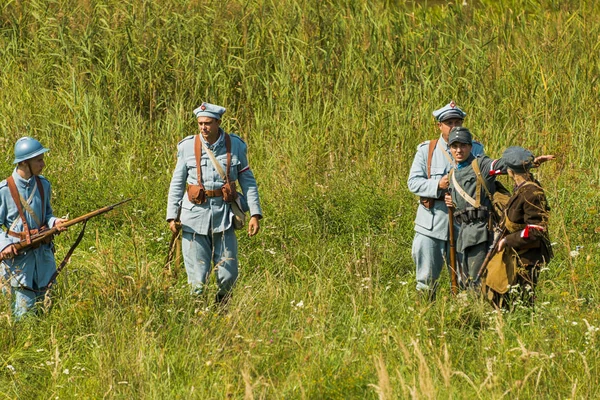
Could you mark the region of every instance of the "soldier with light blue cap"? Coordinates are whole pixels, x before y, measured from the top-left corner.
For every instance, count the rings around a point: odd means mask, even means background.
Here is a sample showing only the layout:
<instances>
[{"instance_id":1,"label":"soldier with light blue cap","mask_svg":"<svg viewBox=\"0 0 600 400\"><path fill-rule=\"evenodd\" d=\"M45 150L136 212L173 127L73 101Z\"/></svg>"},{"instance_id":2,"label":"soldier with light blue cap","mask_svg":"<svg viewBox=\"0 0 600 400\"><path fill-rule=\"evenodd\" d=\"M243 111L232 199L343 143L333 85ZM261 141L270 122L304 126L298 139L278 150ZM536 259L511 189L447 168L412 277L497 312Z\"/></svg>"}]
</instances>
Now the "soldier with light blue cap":
<instances>
[{"instance_id":1,"label":"soldier with light blue cap","mask_svg":"<svg viewBox=\"0 0 600 400\"><path fill-rule=\"evenodd\" d=\"M9 283L11 293L14 299L13 313L18 320L34 306L36 302L44 297L49 284L56 269L52 242L29 248L25 251L18 253L13 244L26 240L38 231L58 226L66 220L54 217L50 203L51 195L51 186L49 181L40 175L45 166L44 155L49 149L42 146L40 142L30 137L23 137L16 142L14 151L15 155L14 162L17 166L10 177L0 183L0 224L7 229L0 234L0 258L2 262L0 271L5 281ZM3 292L8 293L8 289L3 287Z\"/></svg>"},{"instance_id":2,"label":"soldier with light blue cap","mask_svg":"<svg viewBox=\"0 0 600 400\"><path fill-rule=\"evenodd\" d=\"M448 137L451 129L456 126L461 126L467 114L452 101L440 109L433 111L433 115L440 131L440 138L423 142L419 145L410 170L408 181L408 188L414 194L420 197L415 223L415 235L412 247L412 257L416 267L417 290L425 294L430 298L434 298L438 280L444 264L449 263L449 228L448 209L444 202L444 194L449 187L448 174L455 163L448 144ZM473 140L472 154L477 155L484 154L483 144ZM457 254L459 260L461 254ZM455 227L457 233L459 228Z\"/></svg>"},{"instance_id":3,"label":"soldier with light blue cap","mask_svg":"<svg viewBox=\"0 0 600 400\"><path fill-rule=\"evenodd\" d=\"M170 230L175 234L181 227L184 262L189 284L195 294L201 294L212 269L215 264L218 289L216 303L224 303L230 298L232 289L238 277L238 249L237 240L234 230L234 215L233 204L236 195L241 197L243 207L247 206L251 216L248 226L249 237L258 234L262 214L256 181L248 163L247 146L239 136L227 133L220 127L222 115L227 111L223 107L205 102L193 111L198 123L199 134L186 137L178 145L177 163L174 170L168 194L167 215ZM243 194L235 191L235 180L240 184ZM180 225L176 220L181 206Z\"/></svg>"}]
</instances>

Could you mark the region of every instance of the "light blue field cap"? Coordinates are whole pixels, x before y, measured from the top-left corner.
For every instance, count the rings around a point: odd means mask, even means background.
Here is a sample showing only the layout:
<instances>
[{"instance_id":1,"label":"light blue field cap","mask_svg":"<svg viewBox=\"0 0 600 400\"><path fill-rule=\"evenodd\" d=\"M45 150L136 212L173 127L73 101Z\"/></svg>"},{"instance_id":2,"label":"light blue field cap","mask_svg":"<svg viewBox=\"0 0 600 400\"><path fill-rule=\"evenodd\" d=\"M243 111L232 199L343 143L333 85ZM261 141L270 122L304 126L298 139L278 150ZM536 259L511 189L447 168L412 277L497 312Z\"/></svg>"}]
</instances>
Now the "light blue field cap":
<instances>
[{"instance_id":1,"label":"light blue field cap","mask_svg":"<svg viewBox=\"0 0 600 400\"><path fill-rule=\"evenodd\" d=\"M225 113L226 109L223 107L209 103L203 102L200 107L196 108L193 112L196 118L203 117L208 117L220 120L222 115Z\"/></svg>"},{"instance_id":2,"label":"light blue field cap","mask_svg":"<svg viewBox=\"0 0 600 400\"><path fill-rule=\"evenodd\" d=\"M463 119L466 117L466 113L457 106L453 100L445 106L437 110L433 111L433 116L438 122L442 122L446 120L454 118Z\"/></svg>"},{"instance_id":3,"label":"light blue field cap","mask_svg":"<svg viewBox=\"0 0 600 400\"><path fill-rule=\"evenodd\" d=\"M50 150L42 146L42 144L37 140L33 138L29 137L23 137L18 139L15 145L14 151L15 157L13 164L17 164L20 162L25 161L38 156Z\"/></svg>"}]
</instances>

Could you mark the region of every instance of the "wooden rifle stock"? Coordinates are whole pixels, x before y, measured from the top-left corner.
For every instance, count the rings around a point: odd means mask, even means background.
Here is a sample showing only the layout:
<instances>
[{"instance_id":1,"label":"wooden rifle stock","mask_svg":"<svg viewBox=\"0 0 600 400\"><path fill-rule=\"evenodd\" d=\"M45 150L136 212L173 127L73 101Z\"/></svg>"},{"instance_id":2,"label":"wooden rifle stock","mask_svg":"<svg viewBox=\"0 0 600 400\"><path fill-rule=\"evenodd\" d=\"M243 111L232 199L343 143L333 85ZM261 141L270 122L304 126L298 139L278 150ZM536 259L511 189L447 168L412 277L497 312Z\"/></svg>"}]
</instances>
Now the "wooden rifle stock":
<instances>
[{"instance_id":1,"label":"wooden rifle stock","mask_svg":"<svg viewBox=\"0 0 600 400\"><path fill-rule=\"evenodd\" d=\"M458 294L458 281L456 259L456 254L455 241L454 228L453 207L448 207L449 227L449 248L450 254L449 256L450 260L450 264L451 290L454 295Z\"/></svg>"},{"instance_id":2,"label":"wooden rifle stock","mask_svg":"<svg viewBox=\"0 0 600 400\"><path fill-rule=\"evenodd\" d=\"M168 252L163 269L167 270L173 275L172 265L174 253L178 253L175 256L175 261L177 265L180 258L180 246L181 230L180 226L176 233L172 233L172 235L169 243ZM176 225L180 224L180 220L181 212L182 208L180 203L175 221Z\"/></svg>"},{"instance_id":3,"label":"wooden rifle stock","mask_svg":"<svg viewBox=\"0 0 600 400\"><path fill-rule=\"evenodd\" d=\"M50 237L60 232L56 224L54 227L41 231L34 235L31 235L31 241L23 240L13 245L18 252L25 250L30 247L34 246L43 242L50 238ZM114 204L96 210L81 216L63 222L60 226L62 228L66 228L86 221L94 217L110 211L116 207L131 200L131 198L129 198Z\"/></svg>"}]
</instances>

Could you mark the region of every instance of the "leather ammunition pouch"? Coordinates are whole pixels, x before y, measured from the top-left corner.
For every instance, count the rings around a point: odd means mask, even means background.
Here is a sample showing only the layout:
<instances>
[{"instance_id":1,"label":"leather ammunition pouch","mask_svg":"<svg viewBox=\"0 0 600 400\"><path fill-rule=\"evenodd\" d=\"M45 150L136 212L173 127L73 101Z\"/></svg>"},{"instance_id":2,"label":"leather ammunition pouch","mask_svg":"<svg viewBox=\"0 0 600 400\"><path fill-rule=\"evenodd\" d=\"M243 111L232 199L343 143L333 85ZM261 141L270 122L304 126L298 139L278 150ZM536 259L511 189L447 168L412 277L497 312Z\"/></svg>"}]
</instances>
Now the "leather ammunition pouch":
<instances>
[{"instance_id":1,"label":"leather ammunition pouch","mask_svg":"<svg viewBox=\"0 0 600 400\"><path fill-rule=\"evenodd\" d=\"M420 203L427 209L432 209L434 206L436 198L420 197Z\"/></svg>"},{"instance_id":2,"label":"leather ammunition pouch","mask_svg":"<svg viewBox=\"0 0 600 400\"><path fill-rule=\"evenodd\" d=\"M206 197L206 192L203 186L201 185L189 185L187 189L187 192L189 201L195 204L202 204L207 201L206 200L207 196Z\"/></svg>"},{"instance_id":3,"label":"leather ammunition pouch","mask_svg":"<svg viewBox=\"0 0 600 400\"><path fill-rule=\"evenodd\" d=\"M235 182L231 182L229 181L224 184L221 189L222 194L224 202L232 202L237 198L237 194Z\"/></svg>"},{"instance_id":4,"label":"leather ammunition pouch","mask_svg":"<svg viewBox=\"0 0 600 400\"><path fill-rule=\"evenodd\" d=\"M467 207L463 210L454 213L455 221L459 224L471 223L484 221L488 221L489 215L488 209L484 206L480 206L479 208Z\"/></svg>"}]
</instances>

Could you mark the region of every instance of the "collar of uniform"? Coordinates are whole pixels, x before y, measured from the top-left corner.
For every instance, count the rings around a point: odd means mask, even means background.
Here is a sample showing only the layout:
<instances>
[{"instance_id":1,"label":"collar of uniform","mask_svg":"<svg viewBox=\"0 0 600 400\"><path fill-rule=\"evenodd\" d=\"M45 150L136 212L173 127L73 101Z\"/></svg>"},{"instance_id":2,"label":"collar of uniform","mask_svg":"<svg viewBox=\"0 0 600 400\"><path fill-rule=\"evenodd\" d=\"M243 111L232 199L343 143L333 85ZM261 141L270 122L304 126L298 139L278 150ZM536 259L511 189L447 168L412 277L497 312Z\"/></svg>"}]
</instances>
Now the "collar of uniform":
<instances>
[{"instance_id":1,"label":"collar of uniform","mask_svg":"<svg viewBox=\"0 0 600 400\"><path fill-rule=\"evenodd\" d=\"M20 176L17 170L17 168L15 168L12 175L13 178L17 187L24 187L28 188L32 186L34 183L34 178L33 174L29 179L25 179Z\"/></svg>"},{"instance_id":2,"label":"collar of uniform","mask_svg":"<svg viewBox=\"0 0 600 400\"><path fill-rule=\"evenodd\" d=\"M475 157L471 154L470 154L468 158L464 161L457 164L456 169L460 170L461 169L470 165L472 165L471 164Z\"/></svg>"},{"instance_id":3,"label":"collar of uniform","mask_svg":"<svg viewBox=\"0 0 600 400\"><path fill-rule=\"evenodd\" d=\"M444 149L449 150L449 146L447 142L444 138L443 135L440 134L439 142L440 140L444 146Z\"/></svg>"},{"instance_id":4,"label":"collar of uniform","mask_svg":"<svg viewBox=\"0 0 600 400\"><path fill-rule=\"evenodd\" d=\"M201 140L202 140L207 147L211 150L215 150L216 149L224 143L224 132L220 127L219 130L219 138L214 142L216 143L210 144L200 135Z\"/></svg>"}]
</instances>

